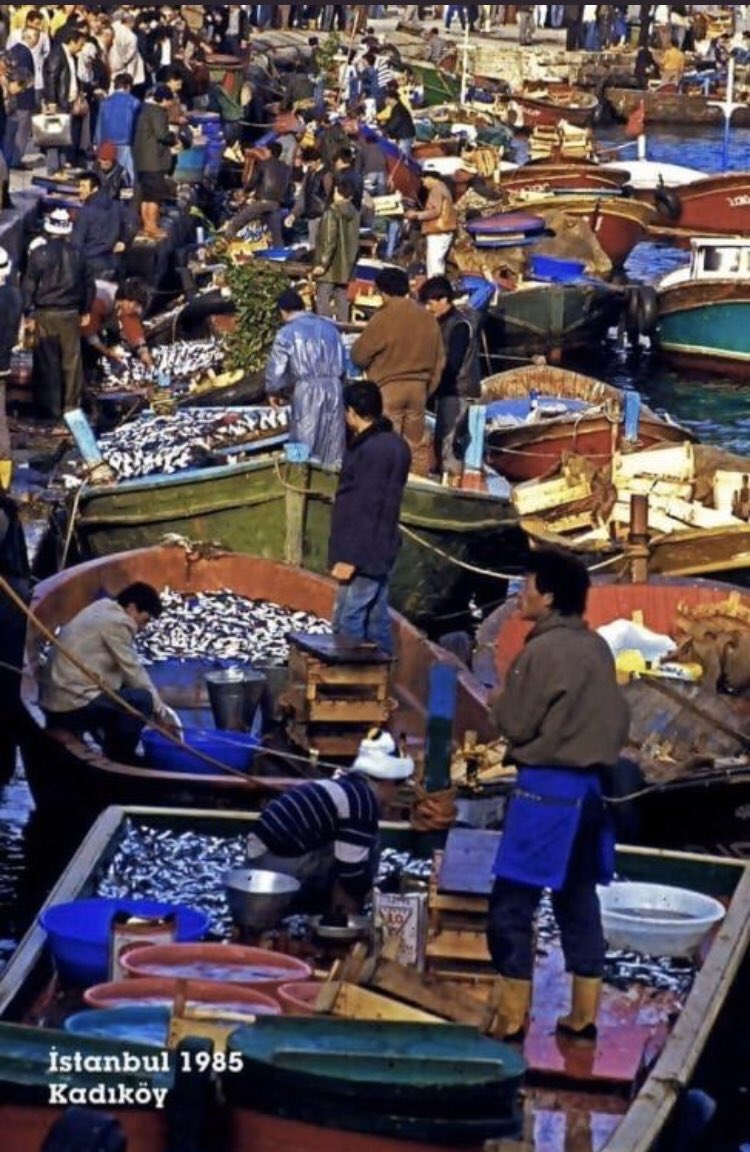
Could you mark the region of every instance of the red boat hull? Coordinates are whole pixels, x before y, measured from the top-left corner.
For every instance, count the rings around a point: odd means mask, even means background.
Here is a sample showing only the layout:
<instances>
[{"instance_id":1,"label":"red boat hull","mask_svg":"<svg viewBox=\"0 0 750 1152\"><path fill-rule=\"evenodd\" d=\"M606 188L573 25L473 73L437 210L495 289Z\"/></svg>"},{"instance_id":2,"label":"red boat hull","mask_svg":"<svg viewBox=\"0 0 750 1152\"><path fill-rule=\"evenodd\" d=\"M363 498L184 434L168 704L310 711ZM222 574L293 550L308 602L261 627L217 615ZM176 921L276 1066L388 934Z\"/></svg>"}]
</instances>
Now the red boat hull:
<instances>
[{"instance_id":1,"label":"red boat hull","mask_svg":"<svg viewBox=\"0 0 750 1152\"><path fill-rule=\"evenodd\" d=\"M592 126L598 106L597 102L569 106L564 103L564 97L561 92L559 99L536 99L530 96L518 95L513 96L512 103L518 106L523 113L523 128L556 127L563 121L576 127L585 128ZM577 94L571 94L571 99L575 99Z\"/></svg>"},{"instance_id":2,"label":"red boat hull","mask_svg":"<svg viewBox=\"0 0 750 1152\"><path fill-rule=\"evenodd\" d=\"M750 235L750 171L724 174L697 181L669 193L673 208L677 210L677 214L671 216L660 206L658 196L655 205L661 213L660 218L651 229L657 233L663 229L670 233L674 231L688 238L695 236L730 235Z\"/></svg>"},{"instance_id":3,"label":"red boat hull","mask_svg":"<svg viewBox=\"0 0 750 1152\"><path fill-rule=\"evenodd\" d=\"M567 453L583 456L600 466L611 462L613 451L612 425L605 417L597 416L577 423L569 421L556 425L552 422L542 430L538 425L506 432L491 432L488 437L487 456L492 467L514 482L538 479L555 471L560 465L563 455ZM644 450L671 439L669 425L643 420L640 427L639 446ZM684 432L680 430L673 436L676 442L684 439Z\"/></svg>"}]
</instances>

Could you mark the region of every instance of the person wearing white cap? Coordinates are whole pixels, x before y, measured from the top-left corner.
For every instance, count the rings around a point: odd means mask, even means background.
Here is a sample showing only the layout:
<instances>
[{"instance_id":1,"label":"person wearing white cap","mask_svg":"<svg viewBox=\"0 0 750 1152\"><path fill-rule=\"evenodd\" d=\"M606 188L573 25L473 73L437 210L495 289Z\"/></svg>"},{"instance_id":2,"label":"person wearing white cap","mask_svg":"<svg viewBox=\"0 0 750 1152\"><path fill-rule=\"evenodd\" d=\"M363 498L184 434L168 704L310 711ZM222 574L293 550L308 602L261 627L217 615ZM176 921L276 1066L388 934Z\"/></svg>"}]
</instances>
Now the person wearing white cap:
<instances>
[{"instance_id":1,"label":"person wearing white cap","mask_svg":"<svg viewBox=\"0 0 750 1152\"><path fill-rule=\"evenodd\" d=\"M80 407L83 382L81 327L87 322L96 293L95 283L82 254L71 244L72 220L66 208L56 208L46 216L44 227L45 236L34 241L30 247L26 271L22 285L23 305L27 328L35 339L34 378L37 390L36 401L41 415L58 421L63 413Z\"/></svg>"},{"instance_id":2,"label":"person wearing white cap","mask_svg":"<svg viewBox=\"0 0 750 1152\"><path fill-rule=\"evenodd\" d=\"M383 813L395 800L399 784L410 778L414 771L413 759L402 754L390 733L376 728L362 742L357 756L350 769L337 773L333 779L308 782L276 798L263 810L255 830L247 839L248 862L251 868L285 873L300 879L305 912L320 910L348 914L360 911L372 887L377 869L379 832L378 823Z\"/></svg>"}]
</instances>

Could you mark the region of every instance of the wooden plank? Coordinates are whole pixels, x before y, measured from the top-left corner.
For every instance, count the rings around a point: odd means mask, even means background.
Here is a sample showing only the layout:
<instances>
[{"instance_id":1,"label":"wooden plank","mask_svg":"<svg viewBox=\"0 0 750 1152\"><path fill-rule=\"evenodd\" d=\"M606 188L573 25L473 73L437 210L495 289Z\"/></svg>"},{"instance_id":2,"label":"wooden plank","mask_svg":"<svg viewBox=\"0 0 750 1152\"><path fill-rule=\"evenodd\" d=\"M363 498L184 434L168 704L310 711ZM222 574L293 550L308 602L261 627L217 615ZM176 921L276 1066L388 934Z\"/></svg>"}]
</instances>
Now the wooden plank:
<instances>
[{"instance_id":1,"label":"wooden plank","mask_svg":"<svg viewBox=\"0 0 750 1152\"><path fill-rule=\"evenodd\" d=\"M317 699L309 702L308 718L310 723L360 723L364 725L376 725L385 724L389 717L389 710L385 704L377 701L331 700Z\"/></svg>"},{"instance_id":2,"label":"wooden plank","mask_svg":"<svg viewBox=\"0 0 750 1152\"><path fill-rule=\"evenodd\" d=\"M388 683L389 667L382 665L378 665L371 667L364 665L344 665L330 666L314 663L308 671L308 682L313 684L350 685L354 687L373 685L379 686Z\"/></svg>"},{"instance_id":3,"label":"wooden plank","mask_svg":"<svg viewBox=\"0 0 750 1152\"><path fill-rule=\"evenodd\" d=\"M438 936L427 941L426 955L428 960L438 960L465 961L483 963L490 963L491 959L487 944L485 935L479 933L444 931Z\"/></svg>"},{"instance_id":4,"label":"wooden plank","mask_svg":"<svg viewBox=\"0 0 750 1152\"><path fill-rule=\"evenodd\" d=\"M478 897L466 897L445 895L436 890L434 894L430 893L429 907L431 911L450 913L456 913L469 915L488 916L489 903L486 898Z\"/></svg>"},{"instance_id":5,"label":"wooden plank","mask_svg":"<svg viewBox=\"0 0 750 1152\"><path fill-rule=\"evenodd\" d=\"M634 1094L643 1071L646 1049L652 1034L652 1028L647 1026L628 1026L608 1027L600 1025L596 1044L581 1045L556 1033L553 1022L534 1020L530 1028L524 1046L524 1056L530 1072L535 1076L566 1083L618 1085L630 1090Z\"/></svg>"},{"instance_id":6,"label":"wooden plank","mask_svg":"<svg viewBox=\"0 0 750 1152\"><path fill-rule=\"evenodd\" d=\"M486 1003L463 988L444 981L429 983L415 970L381 958L377 963L367 982L369 986L399 1000L413 1005L448 1020L469 1025L484 1031L491 1021L492 1013Z\"/></svg>"},{"instance_id":7,"label":"wooden plank","mask_svg":"<svg viewBox=\"0 0 750 1152\"><path fill-rule=\"evenodd\" d=\"M409 1022L414 1023L444 1023L444 1018L437 1014L428 1012L396 1000L389 996L353 984L343 983L333 1005L332 1014L337 1017L356 1020Z\"/></svg>"},{"instance_id":8,"label":"wooden plank","mask_svg":"<svg viewBox=\"0 0 750 1152\"><path fill-rule=\"evenodd\" d=\"M289 638L292 650L296 649L326 663L334 664L383 664L390 665L391 660L373 644L360 642L343 634L331 635L319 635L294 633Z\"/></svg>"}]
</instances>

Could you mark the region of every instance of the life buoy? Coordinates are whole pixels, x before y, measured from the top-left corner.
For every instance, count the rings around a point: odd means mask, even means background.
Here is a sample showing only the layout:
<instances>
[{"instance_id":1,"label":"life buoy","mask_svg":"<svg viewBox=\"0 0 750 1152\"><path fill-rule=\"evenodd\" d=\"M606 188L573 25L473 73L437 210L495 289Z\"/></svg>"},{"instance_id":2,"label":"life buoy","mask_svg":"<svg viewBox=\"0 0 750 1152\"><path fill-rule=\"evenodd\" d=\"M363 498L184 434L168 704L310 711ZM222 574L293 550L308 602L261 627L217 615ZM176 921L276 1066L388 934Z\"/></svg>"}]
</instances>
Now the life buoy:
<instances>
[{"instance_id":1,"label":"life buoy","mask_svg":"<svg viewBox=\"0 0 750 1152\"><path fill-rule=\"evenodd\" d=\"M667 188L662 184L655 190L655 203L657 210L661 216L671 221L676 222L682 214L683 208L681 198L676 190Z\"/></svg>"}]
</instances>

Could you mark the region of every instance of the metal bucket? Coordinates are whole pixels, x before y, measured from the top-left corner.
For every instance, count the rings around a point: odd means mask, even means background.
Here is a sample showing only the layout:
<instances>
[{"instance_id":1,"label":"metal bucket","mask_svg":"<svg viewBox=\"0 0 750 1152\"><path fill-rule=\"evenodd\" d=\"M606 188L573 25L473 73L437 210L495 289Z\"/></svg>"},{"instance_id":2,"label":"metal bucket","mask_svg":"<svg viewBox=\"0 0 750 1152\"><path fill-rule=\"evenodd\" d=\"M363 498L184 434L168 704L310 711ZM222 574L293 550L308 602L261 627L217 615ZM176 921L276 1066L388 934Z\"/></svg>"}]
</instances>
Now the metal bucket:
<instances>
[{"instance_id":1,"label":"metal bucket","mask_svg":"<svg viewBox=\"0 0 750 1152\"><path fill-rule=\"evenodd\" d=\"M252 669L232 668L208 673L205 677L215 724L219 730L244 732L262 727L261 704L268 687L267 679L263 674Z\"/></svg>"},{"instance_id":2,"label":"metal bucket","mask_svg":"<svg viewBox=\"0 0 750 1152\"><path fill-rule=\"evenodd\" d=\"M246 868L234 870L225 875L224 882L233 920L241 927L261 931L276 927L284 916L300 888L300 882L295 878L285 874L263 870Z\"/></svg>"}]
</instances>

